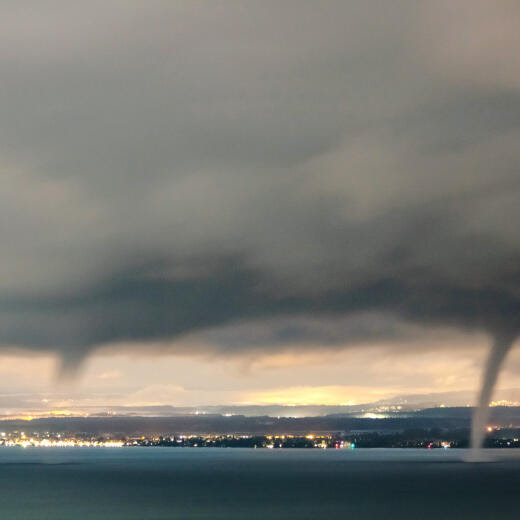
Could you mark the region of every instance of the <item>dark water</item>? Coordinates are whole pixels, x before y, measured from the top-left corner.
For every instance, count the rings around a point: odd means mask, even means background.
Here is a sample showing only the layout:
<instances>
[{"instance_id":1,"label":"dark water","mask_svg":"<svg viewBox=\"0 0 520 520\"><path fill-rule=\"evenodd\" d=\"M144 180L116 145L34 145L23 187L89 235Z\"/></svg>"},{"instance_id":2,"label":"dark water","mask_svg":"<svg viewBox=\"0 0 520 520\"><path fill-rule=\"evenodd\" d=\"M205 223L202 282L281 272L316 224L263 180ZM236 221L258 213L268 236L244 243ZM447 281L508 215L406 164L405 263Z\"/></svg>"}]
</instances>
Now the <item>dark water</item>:
<instances>
[{"instance_id":1,"label":"dark water","mask_svg":"<svg viewBox=\"0 0 520 520\"><path fill-rule=\"evenodd\" d=\"M27 519L77 520L90 519L114 520L119 519L262 519L437 519L517 519L520 515L520 450L495 450L489 453L495 462L472 464L461 462L465 452L453 450L282 450L148 448L97 449L81 448L48 449L35 448L1 448L0 453L0 518L8 520Z\"/></svg>"}]
</instances>

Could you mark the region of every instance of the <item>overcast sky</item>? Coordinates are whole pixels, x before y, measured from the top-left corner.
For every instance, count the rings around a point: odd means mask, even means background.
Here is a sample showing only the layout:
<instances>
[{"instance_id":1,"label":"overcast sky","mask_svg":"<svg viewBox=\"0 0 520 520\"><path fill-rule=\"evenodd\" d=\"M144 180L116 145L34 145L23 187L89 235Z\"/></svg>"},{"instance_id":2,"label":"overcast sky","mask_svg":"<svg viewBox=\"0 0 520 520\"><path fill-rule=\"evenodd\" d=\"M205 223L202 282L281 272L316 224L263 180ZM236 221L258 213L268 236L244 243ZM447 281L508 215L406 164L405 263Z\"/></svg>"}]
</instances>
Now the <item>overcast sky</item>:
<instances>
[{"instance_id":1,"label":"overcast sky","mask_svg":"<svg viewBox=\"0 0 520 520\"><path fill-rule=\"evenodd\" d=\"M441 376L449 372L461 386L472 387L466 363L479 365L488 337L518 333L520 302L520 63L520 5L514 0L409 1L137 2L126 1L42 2L0 1L0 344L4 350L2 370L6 375L41 364L50 386L53 355L70 367L93 355L117 392L142 377L142 389L157 366L183 366L193 386L210 384L208 391L240 392L221 399L243 402L254 392L306 387L359 386L355 378L364 373L365 395L418 387L412 373L418 357L447 351L461 361L460 370L428 361L435 371L423 391L448 385ZM374 352L380 347L400 361L390 370L397 383L374 371ZM323 369L320 356L336 356L345 381ZM178 370L161 371L157 384L183 387ZM285 369L273 379L271 359L284 359ZM223 384L221 369L228 362L236 366Z\"/></svg>"}]
</instances>

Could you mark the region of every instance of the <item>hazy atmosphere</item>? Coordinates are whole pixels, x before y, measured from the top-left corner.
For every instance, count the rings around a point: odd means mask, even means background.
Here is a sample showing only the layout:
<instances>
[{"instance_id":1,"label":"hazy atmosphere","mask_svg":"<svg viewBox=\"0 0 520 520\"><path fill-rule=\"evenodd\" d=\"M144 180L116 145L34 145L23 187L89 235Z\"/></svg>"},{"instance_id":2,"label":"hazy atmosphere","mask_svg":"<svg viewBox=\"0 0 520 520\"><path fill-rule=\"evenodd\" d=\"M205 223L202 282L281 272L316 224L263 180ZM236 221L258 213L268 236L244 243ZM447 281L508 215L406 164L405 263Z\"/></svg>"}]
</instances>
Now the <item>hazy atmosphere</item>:
<instances>
[{"instance_id":1,"label":"hazy atmosphere","mask_svg":"<svg viewBox=\"0 0 520 520\"><path fill-rule=\"evenodd\" d=\"M0 379L0 414L12 415L80 406L243 404L358 404L405 394L477 390L486 353L492 341L509 346L519 333L520 299L520 146L520 6L516 1L364 2L104 2L0 2L0 177ZM501 388L519 387L520 355L512 351L499 381Z\"/></svg>"},{"instance_id":2,"label":"hazy atmosphere","mask_svg":"<svg viewBox=\"0 0 520 520\"><path fill-rule=\"evenodd\" d=\"M520 1L503 0L0 0L0 519L23 520L518 520L520 477L520 259Z\"/></svg>"}]
</instances>

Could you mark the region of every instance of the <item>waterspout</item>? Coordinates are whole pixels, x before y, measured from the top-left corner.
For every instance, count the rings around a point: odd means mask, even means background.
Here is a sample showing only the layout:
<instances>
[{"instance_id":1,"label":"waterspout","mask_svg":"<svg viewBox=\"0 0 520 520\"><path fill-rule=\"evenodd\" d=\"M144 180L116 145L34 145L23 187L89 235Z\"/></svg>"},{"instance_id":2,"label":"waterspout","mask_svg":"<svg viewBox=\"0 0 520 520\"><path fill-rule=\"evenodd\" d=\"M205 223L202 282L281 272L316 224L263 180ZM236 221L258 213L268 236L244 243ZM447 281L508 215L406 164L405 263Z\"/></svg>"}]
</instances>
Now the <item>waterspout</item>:
<instances>
[{"instance_id":1,"label":"waterspout","mask_svg":"<svg viewBox=\"0 0 520 520\"><path fill-rule=\"evenodd\" d=\"M508 333L504 334L496 335L487 360L484 371L481 389L477 405L474 412L472 424L471 438L472 460L479 460L485 433L490 413L489 404L491 400L494 388L497 381L501 366L513 344L517 334Z\"/></svg>"}]
</instances>

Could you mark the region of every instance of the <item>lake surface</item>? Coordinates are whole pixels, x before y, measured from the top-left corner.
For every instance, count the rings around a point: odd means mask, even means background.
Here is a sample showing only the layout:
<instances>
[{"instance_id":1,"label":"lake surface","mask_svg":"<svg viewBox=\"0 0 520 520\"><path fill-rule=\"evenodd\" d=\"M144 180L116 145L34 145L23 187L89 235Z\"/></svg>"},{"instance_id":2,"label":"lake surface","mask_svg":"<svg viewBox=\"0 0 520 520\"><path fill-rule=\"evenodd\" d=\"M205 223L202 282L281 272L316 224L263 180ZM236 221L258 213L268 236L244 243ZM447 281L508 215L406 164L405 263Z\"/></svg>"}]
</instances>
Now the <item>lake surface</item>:
<instances>
[{"instance_id":1,"label":"lake surface","mask_svg":"<svg viewBox=\"0 0 520 520\"><path fill-rule=\"evenodd\" d=\"M519 517L520 465L520 450L491 450L487 452L491 462L472 464L462 462L466 452L462 450L387 450L383 449L333 450L298 450L174 448L0 448L0 518L8 520L47 519L52 520L115 519L212 519L268 520L309 519L515 519Z\"/></svg>"}]
</instances>

